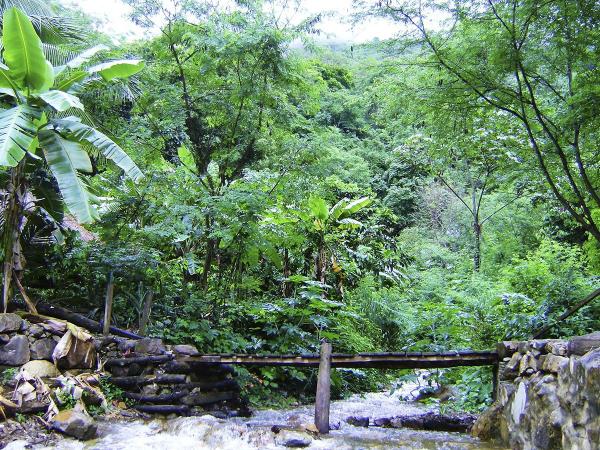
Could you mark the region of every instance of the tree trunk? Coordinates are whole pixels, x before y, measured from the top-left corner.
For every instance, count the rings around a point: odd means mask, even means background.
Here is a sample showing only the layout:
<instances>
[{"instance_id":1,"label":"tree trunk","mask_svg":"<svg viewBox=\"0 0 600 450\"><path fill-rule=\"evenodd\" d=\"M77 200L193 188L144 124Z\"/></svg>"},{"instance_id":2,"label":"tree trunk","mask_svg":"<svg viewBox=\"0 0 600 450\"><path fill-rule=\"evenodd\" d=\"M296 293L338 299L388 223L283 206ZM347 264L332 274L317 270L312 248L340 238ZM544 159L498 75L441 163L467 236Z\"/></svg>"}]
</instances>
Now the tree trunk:
<instances>
[{"instance_id":1,"label":"tree trunk","mask_svg":"<svg viewBox=\"0 0 600 450\"><path fill-rule=\"evenodd\" d=\"M326 269L327 262L326 255L325 243L322 237L319 242L317 255L316 262L316 271L315 276L318 281L324 284L325 283Z\"/></svg>"},{"instance_id":2,"label":"tree trunk","mask_svg":"<svg viewBox=\"0 0 600 450\"><path fill-rule=\"evenodd\" d=\"M2 247L4 259L3 270L3 306L4 312L6 312L11 289L11 280L14 272L16 277L19 277L23 268L23 264L20 241L20 234L24 218L24 203L26 191L24 172L25 164L25 160L22 160L18 165L10 170L10 180L6 189L5 212L5 220L4 229L2 237Z\"/></svg>"},{"instance_id":3,"label":"tree trunk","mask_svg":"<svg viewBox=\"0 0 600 450\"><path fill-rule=\"evenodd\" d=\"M479 272L481 263L481 226L477 221L473 222L474 241L473 264L473 268L475 272Z\"/></svg>"},{"instance_id":4,"label":"tree trunk","mask_svg":"<svg viewBox=\"0 0 600 450\"><path fill-rule=\"evenodd\" d=\"M291 274L290 264L289 257L289 250L284 248L283 263L283 275L284 279L282 287L282 292L284 297L289 297L291 294L291 290L292 286L288 279Z\"/></svg>"},{"instance_id":5,"label":"tree trunk","mask_svg":"<svg viewBox=\"0 0 600 450\"><path fill-rule=\"evenodd\" d=\"M473 226L474 239L473 260L473 268L474 272L479 272L481 263L481 226L479 216L479 203L477 197L477 188L474 182L472 180L471 195L472 204ZM483 190L482 193L483 196Z\"/></svg>"}]
</instances>

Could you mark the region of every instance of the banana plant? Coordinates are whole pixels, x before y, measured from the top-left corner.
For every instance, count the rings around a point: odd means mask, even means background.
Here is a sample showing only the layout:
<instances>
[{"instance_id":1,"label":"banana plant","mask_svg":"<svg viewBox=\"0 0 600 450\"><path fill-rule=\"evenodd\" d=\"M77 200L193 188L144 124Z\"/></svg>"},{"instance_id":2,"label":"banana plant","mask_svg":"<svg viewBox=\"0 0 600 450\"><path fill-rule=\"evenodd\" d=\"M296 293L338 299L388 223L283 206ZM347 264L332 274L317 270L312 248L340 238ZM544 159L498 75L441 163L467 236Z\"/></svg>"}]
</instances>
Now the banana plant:
<instances>
[{"instance_id":1,"label":"banana plant","mask_svg":"<svg viewBox=\"0 0 600 450\"><path fill-rule=\"evenodd\" d=\"M319 197L311 197L308 202L308 217L303 217L312 221L312 228L317 234L316 279L324 284L327 266L327 257L326 236L334 229L354 229L362 226L362 223L350 217L359 211L372 203L372 199L368 197L364 197L353 200L344 198L337 202L333 207L329 208L325 200ZM337 273L341 272L341 268L334 258L332 264L333 270Z\"/></svg>"},{"instance_id":2,"label":"banana plant","mask_svg":"<svg viewBox=\"0 0 600 450\"><path fill-rule=\"evenodd\" d=\"M36 198L28 188L26 172L36 168L48 168L58 187L64 207L82 223L90 222L97 218L94 195L90 192L81 174L94 171L87 149L93 149L115 163L132 180L137 181L144 175L124 150L104 134L75 115L67 115L73 111L84 117L84 107L77 94L86 84L99 79L109 81L128 77L143 69L144 63L138 60L111 61L83 69L83 65L102 48L95 47L54 68L44 54L42 43L29 18L19 8L10 8L4 12L2 26L2 60L0 64L0 100L4 108L0 112L0 166L9 167L0 222L2 228L3 286L3 306L7 308L11 278L15 282L26 302L28 301L17 274L22 270L20 238L27 203Z\"/></svg>"}]
</instances>

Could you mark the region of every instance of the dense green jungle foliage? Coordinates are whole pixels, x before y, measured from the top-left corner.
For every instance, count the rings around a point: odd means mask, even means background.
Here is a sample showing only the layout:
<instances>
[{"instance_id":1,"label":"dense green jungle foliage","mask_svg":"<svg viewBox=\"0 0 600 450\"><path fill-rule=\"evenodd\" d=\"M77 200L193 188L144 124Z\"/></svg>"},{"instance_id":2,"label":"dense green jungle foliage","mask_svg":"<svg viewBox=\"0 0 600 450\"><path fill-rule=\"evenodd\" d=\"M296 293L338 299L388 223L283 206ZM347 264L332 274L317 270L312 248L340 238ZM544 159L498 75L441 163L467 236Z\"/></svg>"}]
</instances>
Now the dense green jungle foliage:
<instances>
[{"instance_id":1,"label":"dense green jungle foliage","mask_svg":"<svg viewBox=\"0 0 600 450\"><path fill-rule=\"evenodd\" d=\"M114 325L137 330L145 299L154 299L147 333L177 343L192 343L205 352L304 353L317 351L321 338L329 339L337 352L416 351L493 348L499 340L526 338L598 287L600 263L599 82L600 5L592 0L501 0L458 2L428 2L429 9L416 9L417 1L387 1L356 5L357 19L381 14L397 22L401 34L394 40L326 47L318 44L318 16L293 26L283 23L275 2L241 1L231 10L211 10L203 1L176 2L176 9L165 9L158 0L126 0L133 8L132 21L148 29L148 38L118 45L97 31L76 38L53 34L58 43L44 45L60 55L105 42L89 65L108 60L144 60L145 68L128 79L83 83L76 92L85 107L82 120L109 135L145 174L135 183L101 151L89 151L90 167L77 170L99 217L86 225L49 169L30 152L25 157L27 185L46 189L29 195L18 237L23 249L16 272L31 299L64 306L100 320L107 280L112 272L116 283ZM239 370L254 404L283 403L309 399L315 387L313 371L267 368L250 372ZM455 369L439 374L445 382L456 384L459 407L476 410L490 400L491 376L485 369ZM335 394L379 389L398 374L337 370L334 379ZM590 303L550 332L554 336L579 334L600 328L600 303ZM78 11L54 10L75 23L93 24ZM428 28L426 17L443 17L447 25ZM3 187L14 170L5 166L0 173ZM40 204L47 197L55 201L52 211ZM10 92L0 90L8 109ZM0 2L4 10L14 2Z\"/></svg>"}]
</instances>

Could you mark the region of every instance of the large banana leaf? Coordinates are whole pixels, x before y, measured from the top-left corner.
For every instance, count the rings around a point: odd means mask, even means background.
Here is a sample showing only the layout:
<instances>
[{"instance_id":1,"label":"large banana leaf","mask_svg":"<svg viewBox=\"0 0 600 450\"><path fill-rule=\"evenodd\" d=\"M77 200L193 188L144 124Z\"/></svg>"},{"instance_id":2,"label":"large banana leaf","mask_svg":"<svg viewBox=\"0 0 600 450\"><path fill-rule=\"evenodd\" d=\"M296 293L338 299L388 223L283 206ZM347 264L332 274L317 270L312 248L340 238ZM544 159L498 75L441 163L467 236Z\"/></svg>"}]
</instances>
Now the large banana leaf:
<instances>
[{"instance_id":1,"label":"large banana leaf","mask_svg":"<svg viewBox=\"0 0 600 450\"><path fill-rule=\"evenodd\" d=\"M364 208L368 206L372 203L372 199L368 197L362 197L351 202L344 207L343 212L340 216L340 218L343 218L353 214Z\"/></svg>"},{"instance_id":2,"label":"large banana leaf","mask_svg":"<svg viewBox=\"0 0 600 450\"><path fill-rule=\"evenodd\" d=\"M57 181L64 201L71 213L82 223L91 222L99 216L90 201L90 195L84 183L79 177L78 170L91 171L92 167L88 156L78 143L62 139L54 130L46 129L41 131L39 135L40 143L45 152L48 165Z\"/></svg>"},{"instance_id":3,"label":"large banana leaf","mask_svg":"<svg viewBox=\"0 0 600 450\"><path fill-rule=\"evenodd\" d=\"M21 161L32 142L36 131L36 127L33 121L39 114L33 108L23 105L19 105L10 109L0 112L0 166L7 166L14 167Z\"/></svg>"},{"instance_id":4,"label":"large banana leaf","mask_svg":"<svg viewBox=\"0 0 600 450\"><path fill-rule=\"evenodd\" d=\"M80 100L75 96L68 93L57 90L51 90L40 94L39 95L40 98L54 109L59 112L63 112L71 108L82 109L83 111L84 107Z\"/></svg>"},{"instance_id":5,"label":"large banana leaf","mask_svg":"<svg viewBox=\"0 0 600 450\"><path fill-rule=\"evenodd\" d=\"M325 200L319 197L311 196L308 201L308 207L312 215L316 218L322 221L327 220L329 212Z\"/></svg>"},{"instance_id":6,"label":"large banana leaf","mask_svg":"<svg viewBox=\"0 0 600 450\"><path fill-rule=\"evenodd\" d=\"M349 199L347 198L343 198L334 205L329 212L329 216L331 220L336 220L341 216L345 206L349 203Z\"/></svg>"},{"instance_id":7,"label":"large banana leaf","mask_svg":"<svg viewBox=\"0 0 600 450\"><path fill-rule=\"evenodd\" d=\"M55 120L54 123L57 128L65 131L75 140L82 142L87 142L99 150L106 158L111 160L124 171L126 175L136 182L143 177L142 172L130 157L126 154L124 150L108 137L99 131L81 122L75 117L67 117L69 118Z\"/></svg>"},{"instance_id":8,"label":"large banana leaf","mask_svg":"<svg viewBox=\"0 0 600 450\"><path fill-rule=\"evenodd\" d=\"M117 78L127 78L137 73L142 70L144 66L144 62L140 60L119 60L100 64L92 67L89 70L90 73L99 73L106 82Z\"/></svg>"},{"instance_id":9,"label":"large banana leaf","mask_svg":"<svg viewBox=\"0 0 600 450\"><path fill-rule=\"evenodd\" d=\"M2 33L4 49L3 55L5 64L10 68L11 77L19 86L37 91L47 90L52 85L54 77L52 66L46 59L42 48L42 44L29 19L23 12L16 8L10 8L4 12Z\"/></svg>"}]
</instances>

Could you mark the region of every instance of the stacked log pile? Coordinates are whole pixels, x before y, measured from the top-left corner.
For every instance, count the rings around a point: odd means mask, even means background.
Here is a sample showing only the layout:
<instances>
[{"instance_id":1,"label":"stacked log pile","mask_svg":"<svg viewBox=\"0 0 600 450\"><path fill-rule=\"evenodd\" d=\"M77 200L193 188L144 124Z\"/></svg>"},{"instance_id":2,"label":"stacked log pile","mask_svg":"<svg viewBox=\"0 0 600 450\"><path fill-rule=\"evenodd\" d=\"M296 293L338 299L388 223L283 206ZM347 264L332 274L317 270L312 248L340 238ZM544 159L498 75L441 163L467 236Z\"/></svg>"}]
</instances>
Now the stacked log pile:
<instances>
[{"instance_id":1,"label":"stacked log pile","mask_svg":"<svg viewBox=\"0 0 600 450\"><path fill-rule=\"evenodd\" d=\"M210 414L220 417L230 417L240 415L249 415L248 407L240 396L239 386L233 376L233 370L231 366L219 364L211 365L196 365L192 362L184 361L188 356L199 354L193 346L183 345L165 346L160 339L146 338L137 341L112 337L99 342L98 347L104 363L104 369L111 374L110 382L124 390L124 396L132 402L134 408L141 412L153 414L199 415Z\"/></svg>"}]
</instances>

